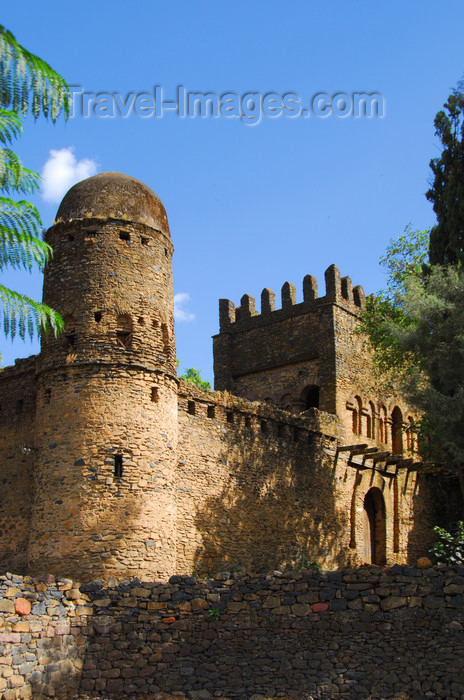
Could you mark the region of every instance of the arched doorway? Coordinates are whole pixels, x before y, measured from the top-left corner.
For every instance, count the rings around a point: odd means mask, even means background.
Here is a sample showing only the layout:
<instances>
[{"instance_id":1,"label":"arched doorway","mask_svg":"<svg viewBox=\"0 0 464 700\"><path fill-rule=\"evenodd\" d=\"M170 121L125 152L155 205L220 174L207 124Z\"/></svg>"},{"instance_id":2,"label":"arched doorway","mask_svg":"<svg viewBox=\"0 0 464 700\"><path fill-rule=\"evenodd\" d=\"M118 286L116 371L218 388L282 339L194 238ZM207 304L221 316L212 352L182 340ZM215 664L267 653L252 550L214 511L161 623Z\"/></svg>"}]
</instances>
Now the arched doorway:
<instances>
[{"instance_id":1,"label":"arched doorway","mask_svg":"<svg viewBox=\"0 0 464 700\"><path fill-rule=\"evenodd\" d=\"M385 505L382 493L379 488L373 487L367 493L364 499L364 521L363 554L364 560L368 563L382 565L386 565L386 536Z\"/></svg>"},{"instance_id":2,"label":"arched doorway","mask_svg":"<svg viewBox=\"0 0 464 700\"><path fill-rule=\"evenodd\" d=\"M319 387L315 385L307 386L301 393L300 398L301 407L301 411L305 411L310 409L315 408L319 409L319 401L320 391Z\"/></svg>"}]
</instances>

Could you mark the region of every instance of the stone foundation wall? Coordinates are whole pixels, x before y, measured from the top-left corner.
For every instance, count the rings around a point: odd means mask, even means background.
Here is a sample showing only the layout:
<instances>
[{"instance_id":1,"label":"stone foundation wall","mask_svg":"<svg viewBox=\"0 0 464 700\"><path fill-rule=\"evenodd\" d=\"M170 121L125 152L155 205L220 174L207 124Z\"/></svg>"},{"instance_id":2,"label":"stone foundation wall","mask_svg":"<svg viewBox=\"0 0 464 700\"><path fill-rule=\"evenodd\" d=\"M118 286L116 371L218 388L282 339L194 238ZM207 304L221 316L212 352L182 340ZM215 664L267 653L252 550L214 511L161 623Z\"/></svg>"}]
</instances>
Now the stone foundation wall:
<instances>
[{"instance_id":1,"label":"stone foundation wall","mask_svg":"<svg viewBox=\"0 0 464 700\"><path fill-rule=\"evenodd\" d=\"M35 578L8 575L0 577L0 694L2 700L60 698L140 698L231 698L261 700L265 698L341 698L366 699L446 697L462 699L464 692L464 619L464 568L439 568L421 570L398 565L391 568L367 567L329 572L324 575L311 571L283 575L278 572L262 577L226 573L212 580L197 580L191 577L172 576L168 583L132 581L119 584L113 579L105 589L100 581L84 584L47 575Z\"/></svg>"}]
</instances>

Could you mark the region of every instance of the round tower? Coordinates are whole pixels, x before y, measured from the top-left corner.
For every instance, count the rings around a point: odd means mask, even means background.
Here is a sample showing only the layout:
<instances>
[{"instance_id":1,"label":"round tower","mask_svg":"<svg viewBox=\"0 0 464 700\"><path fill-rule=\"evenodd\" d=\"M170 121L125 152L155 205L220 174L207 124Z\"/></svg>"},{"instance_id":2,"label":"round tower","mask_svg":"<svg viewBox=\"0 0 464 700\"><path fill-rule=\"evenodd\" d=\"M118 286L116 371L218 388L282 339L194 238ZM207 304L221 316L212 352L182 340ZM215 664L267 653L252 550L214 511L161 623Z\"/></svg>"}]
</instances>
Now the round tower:
<instances>
[{"instance_id":1,"label":"round tower","mask_svg":"<svg viewBox=\"0 0 464 700\"><path fill-rule=\"evenodd\" d=\"M71 188L60 205L55 223L45 235L55 254L45 270L43 301L63 315L66 330L60 338L44 337L37 367L37 410L34 463L34 492L29 554L30 571L53 571L83 579L137 576L166 577L175 571L175 507L173 485L177 440L177 392L172 275L172 244L165 210L158 196L140 181L119 173L108 172L86 179Z\"/></svg>"}]
</instances>

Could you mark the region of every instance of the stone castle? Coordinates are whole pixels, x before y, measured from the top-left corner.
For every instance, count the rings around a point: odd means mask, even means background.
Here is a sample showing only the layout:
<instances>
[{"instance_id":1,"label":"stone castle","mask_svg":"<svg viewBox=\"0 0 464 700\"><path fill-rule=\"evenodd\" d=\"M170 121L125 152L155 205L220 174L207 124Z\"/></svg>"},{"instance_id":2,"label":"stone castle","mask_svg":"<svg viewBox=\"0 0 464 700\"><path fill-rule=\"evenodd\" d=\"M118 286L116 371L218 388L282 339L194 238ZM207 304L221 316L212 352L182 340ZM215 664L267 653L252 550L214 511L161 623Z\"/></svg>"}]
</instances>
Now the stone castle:
<instances>
[{"instance_id":1,"label":"stone castle","mask_svg":"<svg viewBox=\"0 0 464 700\"><path fill-rule=\"evenodd\" d=\"M232 567L255 570L304 565L314 561L324 567L411 561L428 550L432 525L436 523L436 482L415 456L413 414L399 397L384 396L360 337L354 331L365 300L364 293L333 265L325 272L325 295L318 295L316 280L308 274L303 281L303 302L297 304L294 286L283 284L281 308L276 309L273 291L263 289L260 314L251 295L243 296L239 307L220 299L220 331L214 338L215 392L203 391L177 377L173 312L172 245L166 213L161 201L145 184L120 173L103 173L82 181L68 191L45 238L55 252L45 271L43 301L61 313L65 322L65 335L43 337L41 352L1 371L0 492L0 558L2 570L29 573L48 571L85 580L98 578L167 577L174 573L210 572Z\"/></svg>"}]
</instances>

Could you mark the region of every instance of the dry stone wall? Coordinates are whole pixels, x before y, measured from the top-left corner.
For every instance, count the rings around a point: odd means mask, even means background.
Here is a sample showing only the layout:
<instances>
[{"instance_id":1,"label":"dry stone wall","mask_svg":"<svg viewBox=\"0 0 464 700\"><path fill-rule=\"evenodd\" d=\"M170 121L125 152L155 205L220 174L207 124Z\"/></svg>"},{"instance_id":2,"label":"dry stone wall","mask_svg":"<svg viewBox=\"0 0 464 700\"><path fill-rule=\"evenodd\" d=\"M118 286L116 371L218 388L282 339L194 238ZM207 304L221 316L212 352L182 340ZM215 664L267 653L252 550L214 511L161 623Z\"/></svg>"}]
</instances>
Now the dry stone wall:
<instances>
[{"instance_id":1,"label":"dry stone wall","mask_svg":"<svg viewBox=\"0 0 464 700\"><path fill-rule=\"evenodd\" d=\"M391 698L462 698L464 694L464 629L462 611L464 603L464 568L417 569L398 565L391 568L370 567L333 571L322 575L313 571L255 576L225 573L216 579L201 580L176 574L167 582L140 581L110 582L106 588L98 581L86 584L47 575L37 578L8 575L0 577L0 695L3 700L59 698L154 699L179 698L261 700L265 698L325 699L342 698L384 700Z\"/></svg>"}]
</instances>

